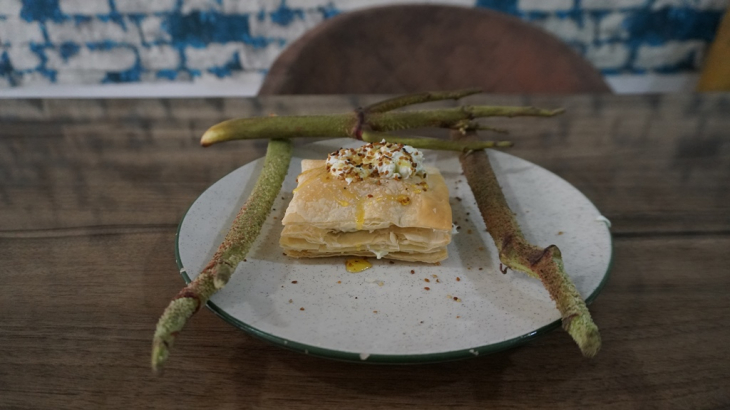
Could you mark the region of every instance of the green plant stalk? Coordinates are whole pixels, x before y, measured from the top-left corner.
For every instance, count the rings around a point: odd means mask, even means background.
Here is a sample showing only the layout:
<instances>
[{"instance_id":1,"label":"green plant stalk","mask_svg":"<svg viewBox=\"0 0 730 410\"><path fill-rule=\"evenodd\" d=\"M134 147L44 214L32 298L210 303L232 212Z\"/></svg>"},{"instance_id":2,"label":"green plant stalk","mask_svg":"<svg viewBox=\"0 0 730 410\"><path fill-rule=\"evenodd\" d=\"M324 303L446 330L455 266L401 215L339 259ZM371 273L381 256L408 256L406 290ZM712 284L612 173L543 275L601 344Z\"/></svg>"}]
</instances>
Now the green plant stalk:
<instances>
[{"instance_id":1,"label":"green plant stalk","mask_svg":"<svg viewBox=\"0 0 730 410\"><path fill-rule=\"evenodd\" d=\"M464 135L467 131L474 130L484 130L499 133L505 134L509 134L509 131L506 129L486 126L479 123L475 121L463 120L454 125L451 129L460 130Z\"/></svg>"},{"instance_id":2,"label":"green plant stalk","mask_svg":"<svg viewBox=\"0 0 730 410\"><path fill-rule=\"evenodd\" d=\"M336 138L351 137L351 132L357 121L355 113L309 116L279 116L244 118L235 119L224 121L213 126L204 133L201 139L201 146L208 146L219 142L242 139L305 138Z\"/></svg>"},{"instance_id":3,"label":"green plant stalk","mask_svg":"<svg viewBox=\"0 0 730 410\"><path fill-rule=\"evenodd\" d=\"M467 96L480 93L482 91L477 88L471 88L469 89L440 92L427 92L400 96L389 99L371 105L363 109L366 113L383 113L407 106L412 105L443 100L457 100Z\"/></svg>"},{"instance_id":4,"label":"green plant stalk","mask_svg":"<svg viewBox=\"0 0 730 410\"><path fill-rule=\"evenodd\" d=\"M467 181L474 195L487 228L499 251L500 261L509 268L523 272L540 280L551 296L561 314L563 328L571 335L585 357L594 357L602 346L599 330L593 321L586 305L571 280L566 274L560 250L553 244L544 249L529 243L524 237L518 223L509 207L491 166L486 151L477 151L460 155L460 161ZM475 132L468 132L466 136L455 130L452 134L452 139L459 141L475 140Z\"/></svg>"},{"instance_id":5,"label":"green plant stalk","mask_svg":"<svg viewBox=\"0 0 730 410\"><path fill-rule=\"evenodd\" d=\"M187 322L213 294L227 283L236 267L244 258L261 231L262 226L269 214L287 173L292 153L292 143L288 140L273 139L269 141L263 168L252 192L234 220L232 226L210 262L196 278L179 292L164 311L157 324L153 340L151 364L154 371L158 371L167 359L176 336L183 328Z\"/></svg>"},{"instance_id":6,"label":"green plant stalk","mask_svg":"<svg viewBox=\"0 0 730 410\"><path fill-rule=\"evenodd\" d=\"M280 116L233 119L215 125L206 131L201 139L201 145L206 146L220 142L241 139L302 138L332 138L355 137L358 121L358 113L352 113L312 116ZM366 114L363 129L369 129L378 132L384 132L425 127L454 128L462 122L484 117L507 117L526 116L549 117L563 113L563 109L550 110L533 107L467 106L453 108L419 111L404 111Z\"/></svg>"},{"instance_id":7,"label":"green plant stalk","mask_svg":"<svg viewBox=\"0 0 730 410\"><path fill-rule=\"evenodd\" d=\"M423 111L412 111L392 112L370 115L365 123L374 131L383 132L428 127L445 128L452 129L465 120L472 120L476 118L493 117L510 117L525 116L550 117L563 113L564 109L549 110L532 107L472 106L462 106L453 108Z\"/></svg>"},{"instance_id":8,"label":"green plant stalk","mask_svg":"<svg viewBox=\"0 0 730 410\"><path fill-rule=\"evenodd\" d=\"M506 148L511 147L515 144L509 141L452 141L433 138L421 137L413 138L396 136L388 134L368 132L366 131L362 133L363 141L372 143L384 140L387 142L409 145L415 148L464 152L489 148Z\"/></svg>"}]
</instances>

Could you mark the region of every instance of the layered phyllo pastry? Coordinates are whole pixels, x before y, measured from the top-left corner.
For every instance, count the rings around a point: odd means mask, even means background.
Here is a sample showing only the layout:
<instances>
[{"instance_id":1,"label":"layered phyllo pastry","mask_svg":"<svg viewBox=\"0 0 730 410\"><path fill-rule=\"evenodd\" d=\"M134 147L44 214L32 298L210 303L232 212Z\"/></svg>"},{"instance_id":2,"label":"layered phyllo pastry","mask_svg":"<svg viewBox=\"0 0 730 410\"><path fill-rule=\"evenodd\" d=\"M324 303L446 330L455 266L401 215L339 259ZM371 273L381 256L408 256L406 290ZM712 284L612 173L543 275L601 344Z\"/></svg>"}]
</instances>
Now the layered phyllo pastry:
<instances>
[{"instance_id":1,"label":"layered phyllo pastry","mask_svg":"<svg viewBox=\"0 0 730 410\"><path fill-rule=\"evenodd\" d=\"M302 160L302 172L297 179L298 186L282 220L284 227L279 241L286 255L297 258L309 258L351 255L433 263L446 259L452 232L452 216L447 185L436 167L423 166L423 153L409 146L382 142L367 144L358 148L342 149L328 155L327 160Z\"/></svg>"}]
</instances>

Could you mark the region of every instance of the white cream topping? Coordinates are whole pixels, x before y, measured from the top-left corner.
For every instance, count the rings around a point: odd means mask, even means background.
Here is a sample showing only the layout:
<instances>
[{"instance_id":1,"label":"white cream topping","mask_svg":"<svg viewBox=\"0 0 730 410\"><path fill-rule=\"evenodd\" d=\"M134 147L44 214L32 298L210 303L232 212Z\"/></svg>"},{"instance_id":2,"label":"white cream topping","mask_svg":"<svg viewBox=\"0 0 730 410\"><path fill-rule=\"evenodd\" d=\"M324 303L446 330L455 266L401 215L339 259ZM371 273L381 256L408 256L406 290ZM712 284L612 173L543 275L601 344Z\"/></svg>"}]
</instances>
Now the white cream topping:
<instances>
[{"instance_id":1,"label":"white cream topping","mask_svg":"<svg viewBox=\"0 0 730 410\"><path fill-rule=\"evenodd\" d=\"M379 143L370 143L357 148L341 149L328 155L326 163L328 172L336 176L342 177L349 183L370 177L398 179L407 179L413 175L425 177L426 173L423 164L423 156L420 151L408 145L388 143L383 140Z\"/></svg>"},{"instance_id":2,"label":"white cream topping","mask_svg":"<svg viewBox=\"0 0 730 410\"><path fill-rule=\"evenodd\" d=\"M389 253L387 250L378 250L368 249L372 252L373 252L377 259L380 259L385 256Z\"/></svg>"}]
</instances>

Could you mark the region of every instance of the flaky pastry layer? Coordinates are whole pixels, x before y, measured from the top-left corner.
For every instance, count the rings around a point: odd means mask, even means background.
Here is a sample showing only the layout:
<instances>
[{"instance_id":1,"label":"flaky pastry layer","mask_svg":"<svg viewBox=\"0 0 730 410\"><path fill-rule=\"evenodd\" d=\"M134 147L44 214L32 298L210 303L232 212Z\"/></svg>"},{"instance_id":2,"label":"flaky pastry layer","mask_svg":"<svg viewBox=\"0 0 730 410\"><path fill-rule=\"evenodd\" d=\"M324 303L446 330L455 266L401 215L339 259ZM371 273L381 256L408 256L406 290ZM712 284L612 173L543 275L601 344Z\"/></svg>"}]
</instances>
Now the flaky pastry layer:
<instances>
[{"instance_id":1,"label":"flaky pastry layer","mask_svg":"<svg viewBox=\"0 0 730 410\"><path fill-rule=\"evenodd\" d=\"M346 255L383 257L408 261L436 262L447 258L446 246L451 240L452 218L445 181L436 168L426 166L427 174L425 178L413 177L403 180L376 178L355 182L349 184L341 178L329 174L325 167L325 161L313 160L302 160L303 172L297 177L298 185L282 221L284 225L280 243L286 254L293 257L321 257Z\"/></svg>"},{"instance_id":2,"label":"flaky pastry layer","mask_svg":"<svg viewBox=\"0 0 730 410\"><path fill-rule=\"evenodd\" d=\"M329 230L348 231L381 229L391 226L426 228L447 231L451 230L452 220L446 184L438 169L426 166L427 178L413 177L403 180L375 178L349 184L342 179L331 175L326 170L324 160L302 160L303 173L298 176L298 186L294 191L294 196L282 221L285 226L301 224Z\"/></svg>"}]
</instances>

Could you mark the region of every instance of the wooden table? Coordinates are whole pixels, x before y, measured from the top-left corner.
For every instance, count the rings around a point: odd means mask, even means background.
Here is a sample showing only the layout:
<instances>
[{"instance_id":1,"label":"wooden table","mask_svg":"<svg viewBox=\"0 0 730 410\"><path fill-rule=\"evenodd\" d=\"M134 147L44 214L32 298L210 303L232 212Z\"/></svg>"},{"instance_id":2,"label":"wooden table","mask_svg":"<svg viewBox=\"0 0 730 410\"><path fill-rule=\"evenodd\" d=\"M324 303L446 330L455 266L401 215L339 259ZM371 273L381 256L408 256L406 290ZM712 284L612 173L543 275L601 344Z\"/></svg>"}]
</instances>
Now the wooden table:
<instances>
[{"instance_id":1,"label":"wooden table","mask_svg":"<svg viewBox=\"0 0 730 410\"><path fill-rule=\"evenodd\" d=\"M0 100L0 408L399 408L728 408L730 398L730 94L701 95L524 97L475 96L468 102L565 106L569 112L558 118L497 120L495 124L509 127L518 146L510 152L555 172L586 194L613 223L615 262L608 284L590 309L603 335L603 351L593 360L584 359L567 334L558 330L527 345L490 356L458 362L418 366L371 366L329 361L286 351L250 337L203 308L179 337L163 377L154 377L149 366L151 336L159 314L183 284L175 266L173 241L177 225L188 206L213 182L241 165L264 154L265 142L235 142L204 149L197 142L205 128L223 119L239 116L346 111L378 98L337 96L242 99L117 100Z\"/></svg>"}]
</instances>

